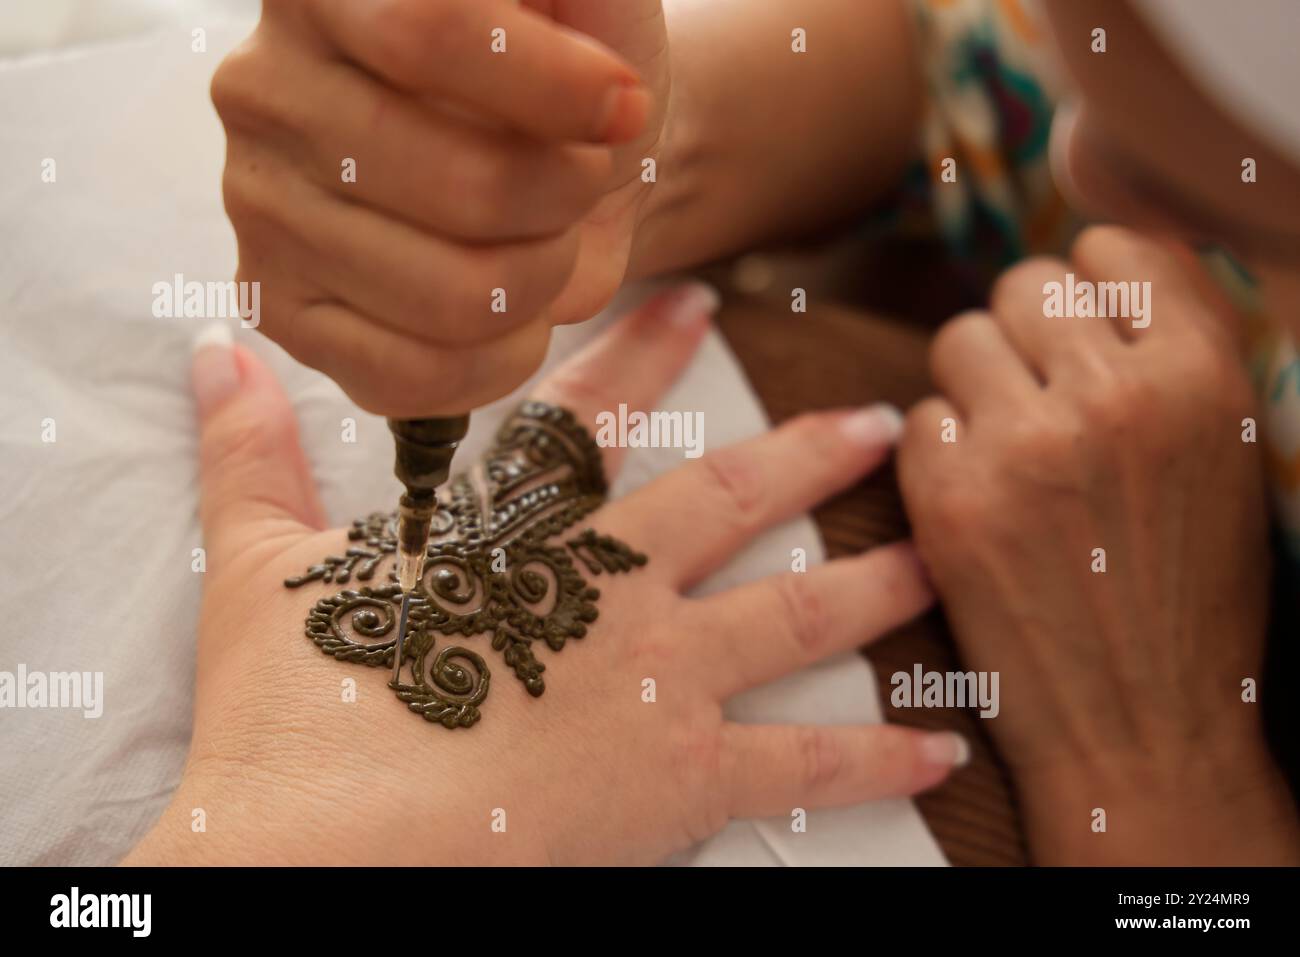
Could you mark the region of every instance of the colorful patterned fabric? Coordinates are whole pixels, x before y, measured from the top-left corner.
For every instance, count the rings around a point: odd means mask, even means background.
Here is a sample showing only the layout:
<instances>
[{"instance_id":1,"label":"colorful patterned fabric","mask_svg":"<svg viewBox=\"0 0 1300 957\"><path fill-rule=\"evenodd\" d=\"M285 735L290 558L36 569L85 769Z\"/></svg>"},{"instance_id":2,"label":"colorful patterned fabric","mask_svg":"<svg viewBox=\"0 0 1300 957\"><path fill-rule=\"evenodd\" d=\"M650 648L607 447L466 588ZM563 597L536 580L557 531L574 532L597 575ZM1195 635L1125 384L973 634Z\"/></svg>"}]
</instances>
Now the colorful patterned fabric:
<instances>
[{"instance_id":1,"label":"colorful patterned fabric","mask_svg":"<svg viewBox=\"0 0 1300 957\"><path fill-rule=\"evenodd\" d=\"M976 281L986 288L998 272L1026 255L1064 253L1081 223L1066 206L1051 179L1048 157L1048 136L1059 89L1047 39L1022 0L910 0L927 90L920 159L908 177L901 225L910 230L937 231ZM1205 264L1247 318L1249 369L1262 403L1259 433L1274 494L1276 514L1293 559L1300 569L1300 357L1286 329L1262 313L1252 278L1223 252L1205 253ZM956 160L956 182L946 182L940 177L947 159Z\"/></svg>"},{"instance_id":2,"label":"colorful patterned fabric","mask_svg":"<svg viewBox=\"0 0 1300 957\"><path fill-rule=\"evenodd\" d=\"M985 284L1003 269L1027 255L1060 250L1078 227L1052 183L1048 160L1048 138L1057 94L1043 35L1015 0L912 0L928 95L922 125L922 159L907 182L922 193L930 214L929 228L937 228L946 242ZM943 180L945 161L955 160L956 181Z\"/></svg>"}]
</instances>

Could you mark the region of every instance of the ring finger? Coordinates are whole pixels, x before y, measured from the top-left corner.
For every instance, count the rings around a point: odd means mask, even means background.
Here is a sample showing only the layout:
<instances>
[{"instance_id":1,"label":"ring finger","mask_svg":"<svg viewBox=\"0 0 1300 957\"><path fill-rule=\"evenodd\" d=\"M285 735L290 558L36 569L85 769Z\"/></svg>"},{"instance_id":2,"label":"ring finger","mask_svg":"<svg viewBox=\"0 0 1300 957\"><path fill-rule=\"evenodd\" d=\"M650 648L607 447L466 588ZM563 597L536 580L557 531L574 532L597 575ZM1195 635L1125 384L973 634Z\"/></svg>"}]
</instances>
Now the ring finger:
<instances>
[{"instance_id":1,"label":"ring finger","mask_svg":"<svg viewBox=\"0 0 1300 957\"><path fill-rule=\"evenodd\" d=\"M533 392L532 398L568 409L592 436L599 436L598 420L603 413L616 414L620 404L631 410L652 410L691 361L709 327L708 318L719 306L718 293L704 283L689 283L660 292L625 316L545 377ZM619 443L600 446L606 475L611 481L617 473L626 451Z\"/></svg>"},{"instance_id":2,"label":"ring finger","mask_svg":"<svg viewBox=\"0 0 1300 957\"><path fill-rule=\"evenodd\" d=\"M274 112L290 133L290 149L299 154L313 180L340 197L385 211L442 235L471 241L503 241L536 238L564 231L596 203L612 169L612 153L604 148L563 144L550 144L501 129L470 123L399 94L346 63L305 61L311 87L304 89L300 74L287 72L279 83L268 85L265 91L263 108Z\"/></svg>"},{"instance_id":3,"label":"ring finger","mask_svg":"<svg viewBox=\"0 0 1300 957\"><path fill-rule=\"evenodd\" d=\"M1075 315L1068 294L1070 287L1067 264L1056 259L1036 258L1025 262L1005 272L995 285L990 300L990 312L1006 337L1041 382L1046 383L1060 368L1063 361L1070 361L1079 356L1110 352L1122 345L1113 323L1107 319ZM1056 308L1054 296L1059 296L1060 309Z\"/></svg>"}]
</instances>

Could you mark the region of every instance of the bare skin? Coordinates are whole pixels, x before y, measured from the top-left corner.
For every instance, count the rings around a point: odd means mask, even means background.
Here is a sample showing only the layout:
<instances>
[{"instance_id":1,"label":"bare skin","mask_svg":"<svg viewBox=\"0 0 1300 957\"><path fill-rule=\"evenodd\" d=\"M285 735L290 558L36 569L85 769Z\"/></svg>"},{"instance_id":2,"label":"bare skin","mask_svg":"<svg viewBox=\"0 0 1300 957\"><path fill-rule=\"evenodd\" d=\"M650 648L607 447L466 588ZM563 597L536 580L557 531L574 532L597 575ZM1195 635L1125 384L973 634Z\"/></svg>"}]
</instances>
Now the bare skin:
<instances>
[{"instance_id":1,"label":"bare skin","mask_svg":"<svg viewBox=\"0 0 1300 957\"><path fill-rule=\"evenodd\" d=\"M1004 708L992 729L1016 777L1035 859L1041 863L1276 864L1300 862L1300 830L1292 797L1266 749L1256 706L1241 700L1241 681L1261 675L1270 563L1259 446L1241 442L1242 418L1258 415L1238 353L1237 320L1178 241L1224 241L1261 276L1273 311L1296 321L1295 277L1300 271L1300 171L1205 101L1122 0L1084 5L1058 1L1047 4L1058 46L1079 87L1079 104L1066 108L1054 133L1058 178L1084 210L1134 223L1152 238L1116 228L1090 229L1065 260L1035 259L1007 272L994 290L988 311L955 318L937 337L930 360L940 396L913 409L900 455L900 476L918 542L970 664L1003 672ZM1069 273L1095 280L1152 280L1155 317L1149 330L1104 320L1044 320L1043 285ZM1109 29L1112 49L1102 57L1088 52L1088 37L1098 23ZM1270 183L1241 184L1240 160L1257 157ZM938 444L939 422L954 417L964 438L952 447ZM1107 548L1108 573L1092 574L1092 549ZM1090 831L1094 807L1109 814L1105 836Z\"/></svg>"},{"instance_id":2,"label":"bare skin","mask_svg":"<svg viewBox=\"0 0 1300 957\"><path fill-rule=\"evenodd\" d=\"M1054 126L1055 176L1078 208L1094 218L1123 222L1150 235L1167 237L1191 244L1211 242L1223 244L1252 266L1295 271L1300 264L1300 166L1243 126L1208 99L1123 0L1104 0L1086 5L1050 0L1046 7L1059 53L1077 87L1077 96L1064 107ZM1087 39L1096 25L1104 23L1117 42L1104 55L1090 53ZM1256 183L1241 181L1241 162L1247 156L1255 159L1261 172Z\"/></svg>"},{"instance_id":3,"label":"bare skin","mask_svg":"<svg viewBox=\"0 0 1300 957\"><path fill-rule=\"evenodd\" d=\"M1176 241L1224 241L1257 273L1272 313L1300 323L1300 170L1206 101L1122 0L1046 5L1066 66L1078 83L1080 108L1058 130L1060 182L1082 210L1138 228L1092 232L1069 258L1022 265L1001 283L986 315L960 317L936 342L933 360L940 396L912 413L901 460L906 503L966 656L1022 679L1002 685L1016 699L997 727L1029 812L1032 848L1039 861L1281 861L1300 857L1293 807L1264 751L1257 721L1223 686L1197 683L1215 674L1234 689L1259 667L1267 559L1260 464L1238 435L1251 401L1234 353L1235 324ZM465 91L430 58L395 91L373 88L393 52L346 48L345 33L319 26L338 5L321 0L276 0L250 45L219 73L213 92L232 138L226 192L241 245L241 279L276 278L284 296L262 322L271 338L338 380L364 407L394 415L456 410L509 391L540 361L550 325L589 316L624 279L704 260L861 211L911 158L919 116L919 70L900 2L832 0L798 12L811 44L804 58L789 55L790 5L670 0L619 5L620 20L599 0L530 4L535 13L595 38L595 47L554 49L546 60L571 95L547 100L554 127L536 130L505 101L529 102L538 74L496 62ZM281 102L324 105L334 125L352 123L375 165L399 187L411 169L433 177L417 202L411 189L342 194L366 212L372 236L359 261L376 264L350 280L328 264L348 261L347 230L284 235L283 197L303 181L336 192L338 145L325 130L293 125L312 110L274 110L264 70L293 62ZM1157 282L1160 329L1135 344L1100 325L1042 338L1041 281L1069 270ZM468 0L418 4L448 16L413 20L408 0L362 8L361 33L412 44L480 40ZM939 413L955 414L967 439L955 474L933 446ZM1104 541L1131 577L1077 578ZM592 119L604 91L636 75L617 121ZM503 317L480 306L493 284L526 291ZM1087 813L1107 806L1117 840L1088 842ZM350 63L346 92L321 100L322 84L340 58ZM1085 38L1103 21L1112 38L1105 58L1090 54ZM304 223L335 208L322 198L292 207ZM1240 158L1255 156L1263 172L1257 185L1240 184ZM450 178L469 201L454 209L437 203ZM452 92L458 111L428 111L424 103ZM504 175L465 181L454 170L482 167ZM641 159L657 160L658 183L640 181ZM1178 476L1180 495L1151 484L1157 476ZM406 258L413 243L438 247L416 262ZM954 474L979 478L954 498ZM458 371L448 378L423 375L430 364ZM537 176L504 176L522 163ZM1045 525L1065 536L1044 542Z\"/></svg>"},{"instance_id":4,"label":"bare skin","mask_svg":"<svg viewBox=\"0 0 1300 957\"><path fill-rule=\"evenodd\" d=\"M1045 864L1264 864L1296 861L1300 840L1290 796L1265 747L1256 704L1242 702L1242 679L1261 677L1270 562L1259 446L1241 442L1241 420L1255 413L1252 393L1222 319L1199 300L1184 265L1155 244L1110 226L1087 231L1066 261L1036 258L1008 271L995 287L990 310L957 317L941 330L931 352L932 375L941 394L913 408L899 458L900 479L921 554L931 573L969 667L1001 673L1002 711L989 725L1016 779L1035 861ZM1103 282L1138 275L1152 282L1156 317L1148 330L1105 319L1044 320L1042 287L1069 272ZM1107 813L1105 834L1091 831L1095 808ZM943 422L956 422L957 442L941 441ZM1096 548L1105 548L1105 574L1094 572Z\"/></svg>"},{"instance_id":5,"label":"bare skin","mask_svg":"<svg viewBox=\"0 0 1300 957\"><path fill-rule=\"evenodd\" d=\"M282 580L347 545L343 529L325 529L312 481L298 445L292 409L265 367L244 350L236 351L237 381L225 377L232 358L224 347L208 347L195 357L195 384L201 416L202 508L208 564L201 616L193 741L181 784L156 827L126 859L128 864L650 864L712 835L732 818L789 814L792 808L844 805L932 787L969 754L959 737L891 727L744 726L723 720L721 702L739 692L881 635L925 610L934 600L910 545L902 543L693 601L682 595L755 535L861 478L886 458L899 423L885 411L812 414L753 441L713 452L589 516L583 523L635 545L651 559L631 574L600 576L599 619L557 654L540 648L549 689L536 699L500 668L482 721L467 730L448 731L409 712L387 689L387 669L340 664L303 637L302 619L314 600L339 589L319 584L287 591ZM537 398L570 408L588 425L612 401L647 409L683 368L708 327L705 298L668 292L614 328L540 386ZM794 456L810 466L784 475L775 465ZM357 680L357 701L341 701L342 679ZM641 700L645 677L656 679L656 702ZM608 448L605 467L616 472L623 450ZM491 829L497 807L506 811L506 833ZM483 635L458 642L490 655ZM195 807L206 812L206 831L191 829Z\"/></svg>"},{"instance_id":6,"label":"bare skin","mask_svg":"<svg viewBox=\"0 0 1300 957\"><path fill-rule=\"evenodd\" d=\"M934 345L933 369L943 397L912 413L899 466L918 541L971 665L1004 672L1010 708L993 726L1025 800L1033 856L1047 863L1291 862L1300 859L1300 839L1291 798L1266 751L1255 711L1240 701L1240 679L1260 673L1269 562L1263 484L1256 446L1240 443L1240 419L1254 410L1237 354L1235 319L1185 251L1162 243L1225 241L1264 279L1265 294L1277 316L1300 317L1300 170L1205 101L1121 0L1085 5L1056 0L1048 8L1066 64L1080 86L1080 105L1058 130L1062 179L1074 201L1091 213L1134 223L1158 242L1119 230L1091 231L1070 259L1026 263L1000 282L988 314L957 318ZM1163 328L1136 345L1105 324L1043 331L1042 282L1078 275L1155 280ZM697 197L727 195L706 185L739 180L746 160L778 147L772 134L733 128L740 111L701 108L698 120L681 125L704 139L682 155L736 158L683 164L701 179L681 178L674 187ZM906 40L877 60L907 103L913 102L915 66ZM1090 550L1105 541L1135 588L1100 588L1088 568ZM687 232L690 204L667 204L657 231L652 221L667 186L649 200L648 240ZM865 125L890 136L906 135L907 124L865 97ZM950 414L969 432L960 447L936 448L939 421ZM1267 171L1268 186L1240 184L1240 160L1249 154ZM1109 27L1113 48L1104 58L1089 53L1087 39L1098 22ZM884 140L862 144L885 171L901 159ZM1110 808L1110 840L1092 840L1091 810ZM816 186L860 197L827 163ZM1169 495L1163 484L1181 473L1186 496ZM689 86L688 47L677 75ZM766 193L745 198L761 211Z\"/></svg>"},{"instance_id":7,"label":"bare skin","mask_svg":"<svg viewBox=\"0 0 1300 957\"><path fill-rule=\"evenodd\" d=\"M627 0L531 0L522 7L479 0L267 0L258 30L217 69L211 93L228 135L224 199L239 242L239 280L263 282L263 332L301 361L330 375L366 410L395 417L464 411L511 392L541 364L552 325L587 320L607 304L624 280L705 261L769 237L851 217L900 172L910 155L920 91L901 2L831 1L800 12L800 23L817 39L806 57L790 54L789 9L782 3ZM490 52L491 29L505 29L506 53ZM356 161L354 182L340 175L344 157ZM799 184L799 203L787 201L790 185ZM851 100L855 122L840 115Z\"/></svg>"}]
</instances>

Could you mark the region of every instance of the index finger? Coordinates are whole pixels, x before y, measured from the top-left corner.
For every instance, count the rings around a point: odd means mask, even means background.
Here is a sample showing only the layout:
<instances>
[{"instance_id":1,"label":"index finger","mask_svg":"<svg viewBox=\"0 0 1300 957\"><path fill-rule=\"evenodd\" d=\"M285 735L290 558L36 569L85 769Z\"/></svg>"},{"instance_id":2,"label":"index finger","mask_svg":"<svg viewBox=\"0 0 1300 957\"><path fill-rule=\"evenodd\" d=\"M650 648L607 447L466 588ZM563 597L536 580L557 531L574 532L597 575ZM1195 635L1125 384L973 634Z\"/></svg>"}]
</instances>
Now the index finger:
<instances>
[{"instance_id":1,"label":"index finger","mask_svg":"<svg viewBox=\"0 0 1300 957\"><path fill-rule=\"evenodd\" d=\"M709 326L707 319L720 305L717 292L704 283L689 283L658 294L613 325L539 383L531 398L568 409L582 426L599 439L599 418L618 415L619 406L637 412L654 409L663 395L684 370L696 352ZM600 445L607 478L615 477L627 449L620 443Z\"/></svg>"},{"instance_id":2,"label":"index finger","mask_svg":"<svg viewBox=\"0 0 1300 957\"><path fill-rule=\"evenodd\" d=\"M636 138L649 114L650 97L633 68L599 42L512 3L489 0L313 0L313 17L330 42L360 65L406 92L435 94L484 111L516 129L544 139L599 143L620 143Z\"/></svg>"},{"instance_id":3,"label":"index finger","mask_svg":"<svg viewBox=\"0 0 1300 957\"><path fill-rule=\"evenodd\" d=\"M1197 326L1234 336L1241 332L1239 313L1185 248L1149 239L1122 227L1094 226L1084 231L1076 241L1071 252L1074 263L1090 280L1128 286L1130 301L1141 299L1145 314L1116 319L1121 335L1135 343L1184 333L1188 328Z\"/></svg>"}]
</instances>

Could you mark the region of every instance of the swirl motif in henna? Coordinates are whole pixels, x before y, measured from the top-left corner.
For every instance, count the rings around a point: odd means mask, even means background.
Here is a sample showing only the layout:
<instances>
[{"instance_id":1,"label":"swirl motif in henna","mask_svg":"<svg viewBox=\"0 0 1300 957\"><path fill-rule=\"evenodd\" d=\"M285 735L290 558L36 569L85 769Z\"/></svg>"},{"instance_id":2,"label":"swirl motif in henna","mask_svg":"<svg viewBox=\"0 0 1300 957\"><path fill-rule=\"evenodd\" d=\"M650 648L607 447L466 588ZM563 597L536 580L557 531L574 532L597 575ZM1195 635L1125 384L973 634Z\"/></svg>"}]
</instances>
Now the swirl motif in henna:
<instances>
[{"instance_id":1,"label":"swirl motif in henna","mask_svg":"<svg viewBox=\"0 0 1300 957\"><path fill-rule=\"evenodd\" d=\"M598 590L591 587L575 565L575 556L591 574L630 572L647 558L616 539L586 529L560 546L547 544L605 501L606 483L597 445L566 409L527 401L506 418L476 472L459 474L452 480L435 516L423 574L412 599L402 667L409 669L410 681L389 682L399 699L425 718L449 728L473 726L488 692L490 672L482 656L459 644L435 648L439 635L486 636L533 698L545 693L544 666L534 655L532 644L539 639L558 653L569 639L582 638L597 617ZM326 655L371 666L392 665L401 594L391 562L385 584L344 590L318 601L306 619L306 634ZM329 583L370 582L396 550L396 515L378 512L353 523L348 540L356 543L342 556L329 556L284 584L293 589L314 581Z\"/></svg>"}]
</instances>

